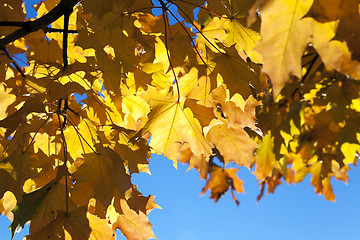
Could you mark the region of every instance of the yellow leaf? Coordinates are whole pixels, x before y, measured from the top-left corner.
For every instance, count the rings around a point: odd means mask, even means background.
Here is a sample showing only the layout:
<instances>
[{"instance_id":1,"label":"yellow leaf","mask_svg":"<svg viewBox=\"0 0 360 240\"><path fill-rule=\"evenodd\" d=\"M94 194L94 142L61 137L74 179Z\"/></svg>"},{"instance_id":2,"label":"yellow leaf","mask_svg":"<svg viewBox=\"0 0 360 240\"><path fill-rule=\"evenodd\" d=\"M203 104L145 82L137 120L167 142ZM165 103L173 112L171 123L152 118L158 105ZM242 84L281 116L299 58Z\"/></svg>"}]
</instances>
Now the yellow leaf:
<instances>
[{"instance_id":1,"label":"yellow leaf","mask_svg":"<svg viewBox=\"0 0 360 240\"><path fill-rule=\"evenodd\" d=\"M130 95L128 96L123 96L122 101L122 111L125 115L124 120L127 127L127 128L137 130L141 129L146 123L147 121L147 115L150 111L149 105L141 98L138 96Z\"/></svg>"},{"instance_id":2,"label":"yellow leaf","mask_svg":"<svg viewBox=\"0 0 360 240\"><path fill-rule=\"evenodd\" d=\"M255 45L260 39L260 34L252 29L245 26L237 19L232 19L226 21L222 27L226 32L223 44L229 47L236 43L235 48L239 51L243 51L247 53L251 59L255 62L261 62L261 57L256 53L252 51L252 50Z\"/></svg>"},{"instance_id":3,"label":"yellow leaf","mask_svg":"<svg viewBox=\"0 0 360 240\"><path fill-rule=\"evenodd\" d=\"M152 226L149 222L147 216L141 210L137 213L128 206L125 199L120 200L121 208L123 213L118 215L117 221L113 224L113 229L120 229L125 236L128 240L146 240L150 238L156 238L152 230Z\"/></svg>"},{"instance_id":4,"label":"yellow leaf","mask_svg":"<svg viewBox=\"0 0 360 240\"><path fill-rule=\"evenodd\" d=\"M186 143L194 154L198 157L209 156L211 152L211 144L205 140L198 120L194 118L193 114L189 108L183 108L183 101L177 102L175 94L172 92L168 93L166 90L159 91L149 86L149 90L140 97L146 100L152 109L149 115L149 120L144 131L149 131L152 135L149 145L154 149L157 154L163 154L174 162L174 166L176 166L181 146Z\"/></svg>"},{"instance_id":5,"label":"yellow leaf","mask_svg":"<svg viewBox=\"0 0 360 240\"><path fill-rule=\"evenodd\" d=\"M260 146L256 152L255 158L256 168L254 173L257 177L257 179L262 180L266 179L266 177L271 177L274 168L279 169L280 169L279 163L278 162L275 157L275 155L273 152L274 138L270 136L272 135L269 133L263 137L262 142Z\"/></svg>"},{"instance_id":6,"label":"yellow leaf","mask_svg":"<svg viewBox=\"0 0 360 240\"><path fill-rule=\"evenodd\" d=\"M96 127L91 123L93 122L83 119L82 119L78 126L74 126L68 127L64 130L64 135L66 140L67 146L67 150L73 160L74 160L82 156L82 154L94 152L92 147L95 142L96 138L97 140Z\"/></svg>"},{"instance_id":7,"label":"yellow leaf","mask_svg":"<svg viewBox=\"0 0 360 240\"><path fill-rule=\"evenodd\" d=\"M113 140L117 142L115 145L114 149L121 157L127 165L130 174L135 173L139 173L139 171L143 172L147 172L148 159L150 159L151 153L150 148L147 143L147 139L141 138L136 139L136 132L132 130L116 126L112 126L116 130L113 134L114 136Z\"/></svg>"},{"instance_id":8,"label":"yellow leaf","mask_svg":"<svg viewBox=\"0 0 360 240\"><path fill-rule=\"evenodd\" d=\"M243 129L240 125L235 123L230 126L223 122L217 119L213 119L208 127L204 127L204 133L207 140L214 144L224 158L225 164L226 166L231 160L240 166L244 166L248 167L252 159L253 153L258 146L249 136Z\"/></svg>"},{"instance_id":9,"label":"yellow leaf","mask_svg":"<svg viewBox=\"0 0 360 240\"><path fill-rule=\"evenodd\" d=\"M261 39L257 44L255 48L262 56L263 60L263 71L268 74L273 85L274 93L276 97L284 85L289 80L290 74L299 77L301 76L301 57L309 40L312 30L311 26L303 22L302 18L307 12L311 6L313 0L307 0L303 1L299 0L276 0L274 1L268 1L261 8L260 13L262 21L261 30Z\"/></svg>"},{"instance_id":10,"label":"yellow leaf","mask_svg":"<svg viewBox=\"0 0 360 240\"><path fill-rule=\"evenodd\" d=\"M0 200L0 213L8 217L10 221L13 221L14 217L13 213L11 212L12 210L16 205L17 201L14 195L10 191L6 191L3 196Z\"/></svg>"},{"instance_id":11,"label":"yellow leaf","mask_svg":"<svg viewBox=\"0 0 360 240\"><path fill-rule=\"evenodd\" d=\"M16 97L15 95L10 93L11 91L11 89L5 87L3 83L1 83L0 86L0 120L1 120L8 116L7 111L7 107L13 103L14 102L15 102Z\"/></svg>"}]
</instances>

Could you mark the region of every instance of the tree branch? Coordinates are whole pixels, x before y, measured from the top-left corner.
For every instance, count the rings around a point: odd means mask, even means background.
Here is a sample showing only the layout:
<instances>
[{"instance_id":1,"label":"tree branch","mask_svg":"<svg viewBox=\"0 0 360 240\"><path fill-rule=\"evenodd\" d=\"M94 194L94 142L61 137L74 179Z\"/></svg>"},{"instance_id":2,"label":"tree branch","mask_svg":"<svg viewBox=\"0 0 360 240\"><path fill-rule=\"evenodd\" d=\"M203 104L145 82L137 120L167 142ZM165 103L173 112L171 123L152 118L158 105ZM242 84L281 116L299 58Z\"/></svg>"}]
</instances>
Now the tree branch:
<instances>
[{"instance_id":1,"label":"tree branch","mask_svg":"<svg viewBox=\"0 0 360 240\"><path fill-rule=\"evenodd\" d=\"M45 27L41 29L46 33L62 33L65 31L62 29L60 29L48 27ZM76 30L68 30L68 34L78 34L78 31Z\"/></svg>"},{"instance_id":2,"label":"tree branch","mask_svg":"<svg viewBox=\"0 0 360 240\"><path fill-rule=\"evenodd\" d=\"M68 9L72 10L73 8L80 0L61 0L60 3L49 12L43 16L33 21L29 21L25 22L24 23L25 26L23 26L19 29L8 35L4 38L0 40L0 48L4 48L8 44L12 42L33 32L35 32L47 26L62 16L65 12L69 11Z\"/></svg>"},{"instance_id":3,"label":"tree branch","mask_svg":"<svg viewBox=\"0 0 360 240\"><path fill-rule=\"evenodd\" d=\"M29 22L25 22L11 21L0 21L0 26L8 26L21 27L25 28L28 23Z\"/></svg>"},{"instance_id":4,"label":"tree branch","mask_svg":"<svg viewBox=\"0 0 360 240\"><path fill-rule=\"evenodd\" d=\"M72 11L72 9L66 9L64 15L64 22L63 39L63 71L64 69L64 72L68 65L68 56L67 52L68 44L68 37L69 17Z\"/></svg>"}]
</instances>

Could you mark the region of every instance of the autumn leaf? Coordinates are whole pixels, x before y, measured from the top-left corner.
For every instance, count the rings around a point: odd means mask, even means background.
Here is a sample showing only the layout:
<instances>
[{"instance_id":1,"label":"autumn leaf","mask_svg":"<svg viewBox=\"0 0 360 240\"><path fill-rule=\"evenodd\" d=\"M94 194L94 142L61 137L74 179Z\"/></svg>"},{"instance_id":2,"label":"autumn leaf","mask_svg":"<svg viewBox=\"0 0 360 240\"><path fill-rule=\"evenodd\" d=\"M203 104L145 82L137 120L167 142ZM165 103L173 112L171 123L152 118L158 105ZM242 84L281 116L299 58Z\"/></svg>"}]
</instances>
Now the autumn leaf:
<instances>
[{"instance_id":1,"label":"autumn leaf","mask_svg":"<svg viewBox=\"0 0 360 240\"><path fill-rule=\"evenodd\" d=\"M134 210L130 209L125 200L121 200L120 205L121 203L121 208L123 213L118 215L117 219L113 226L114 229L120 229L127 239L132 240L145 240L151 238L156 238L152 230L152 226L149 222L146 215L140 211L137 214Z\"/></svg>"},{"instance_id":2,"label":"autumn leaf","mask_svg":"<svg viewBox=\"0 0 360 240\"><path fill-rule=\"evenodd\" d=\"M110 204L111 200L114 195L116 189L123 193L125 193L129 189L131 185L130 180L130 176L125 173L124 163L119 154L118 154L111 149L110 148L106 148L100 145L96 145L96 151L98 152L83 154L84 162L78 169L74 174L78 182L90 182L93 188L95 196L104 206L108 206ZM99 173L99 169L101 170Z\"/></svg>"},{"instance_id":3,"label":"autumn leaf","mask_svg":"<svg viewBox=\"0 0 360 240\"><path fill-rule=\"evenodd\" d=\"M239 55L236 50L234 45L228 48L225 48L226 53L220 53L213 56L212 59L216 64L210 75L212 79L212 84L213 88L217 87L216 83L218 74L220 74L224 82L231 91L231 93L239 93L245 98L252 94L250 84L253 88L258 89L259 85L259 80L257 76L258 73L254 72L247 64Z\"/></svg>"},{"instance_id":4,"label":"autumn leaf","mask_svg":"<svg viewBox=\"0 0 360 240\"><path fill-rule=\"evenodd\" d=\"M12 211L14 215L14 219L10 227L11 228L12 236L14 236L15 232L16 232L22 229L27 221L31 220L37 209L42 203L43 201L46 197L48 193L48 190L51 190L54 184L53 180L51 182L46 185L46 186L28 194L24 195L22 201L18 203L14 209Z\"/></svg>"},{"instance_id":5,"label":"autumn leaf","mask_svg":"<svg viewBox=\"0 0 360 240\"><path fill-rule=\"evenodd\" d=\"M219 120L215 119L211 121L209 126L204 128L204 132L207 140L214 144L220 152L223 157L225 161L226 166L230 161L234 162L240 166L249 166L254 151L258 146L249 136L242 128L240 124L233 124L230 126Z\"/></svg>"},{"instance_id":6,"label":"autumn leaf","mask_svg":"<svg viewBox=\"0 0 360 240\"><path fill-rule=\"evenodd\" d=\"M31 219L32 222L30 230L29 229L30 233L39 231L40 230L50 223L55 220L58 216L56 215L57 211L64 211L64 212L73 210L77 207L66 194L66 188L65 184L58 182L60 183L54 184L50 184L41 189L46 189L45 197L41 200L41 204L35 208L33 205L32 207L36 209Z\"/></svg>"},{"instance_id":7,"label":"autumn leaf","mask_svg":"<svg viewBox=\"0 0 360 240\"><path fill-rule=\"evenodd\" d=\"M137 138L136 136L137 132L133 130L127 129L117 126L112 127L117 131L114 132L114 136L113 140L117 142L115 145L114 150L119 153L121 157L124 161L128 168L130 172L130 174L135 173L139 173L140 171L149 172L147 167L148 163L148 159L150 159L151 150L146 141L146 139L142 138Z\"/></svg>"},{"instance_id":8,"label":"autumn leaf","mask_svg":"<svg viewBox=\"0 0 360 240\"><path fill-rule=\"evenodd\" d=\"M14 216L12 212L11 212L14 207L16 206L17 202L15 196L9 191L8 190L0 200L0 213L8 217L10 221L12 221L14 220Z\"/></svg>"},{"instance_id":9,"label":"autumn leaf","mask_svg":"<svg viewBox=\"0 0 360 240\"><path fill-rule=\"evenodd\" d=\"M158 1L144 0L104 1L46 0L34 5L35 13L27 13L23 2L5 0L0 6L0 149L2 153L0 160L0 211L13 219L11 230L22 228L26 222L31 221L29 239L114 239L118 228L127 239L147 239L155 237L147 215L157 206L152 195L144 196L131 182L131 174L150 173L149 162L152 153L164 156L172 160L175 166L179 161L198 172L201 178L207 180L202 192L210 191L210 197L216 201L229 190L235 203L240 204L234 192L244 192L243 183L237 176L238 167L245 166L256 176L260 190L259 201L266 191L272 194L281 183L300 183L308 174L316 192L332 202L335 198L332 179L348 182L348 171L356 166L360 145L360 92L359 36L359 14L357 1L290 0L236 0L186 0ZM233 164L232 168L219 167L214 162L215 157L222 165Z\"/></svg>"},{"instance_id":10,"label":"autumn leaf","mask_svg":"<svg viewBox=\"0 0 360 240\"><path fill-rule=\"evenodd\" d=\"M330 1L315 0L308 14L308 15L321 22L327 22L339 20L339 24L337 27L337 31L335 37L335 39L342 41L346 41L350 51L352 59L359 61L359 49L357 45L357 40L360 33L356 27L360 22L360 16L358 10L358 2L353 0L344 2L337 0L329 2ZM330 3L333 7L327 8Z\"/></svg>"},{"instance_id":11,"label":"autumn leaf","mask_svg":"<svg viewBox=\"0 0 360 240\"><path fill-rule=\"evenodd\" d=\"M32 233L25 238L27 239L46 239L50 238L59 239L87 239L91 232L91 229L89 225L89 222L86 216L87 211L85 206L78 208L71 212L67 213L63 211L59 211L56 213L58 217L44 228L37 232Z\"/></svg>"},{"instance_id":12,"label":"autumn leaf","mask_svg":"<svg viewBox=\"0 0 360 240\"><path fill-rule=\"evenodd\" d=\"M152 135L149 145L155 150L157 154L163 154L174 162L175 167L176 165L178 156L182 145L187 143L194 154L199 157L209 155L211 151L211 144L206 141L202 133L202 130L198 120L194 118L190 108L183 108L183 102L177 102L176 97L172 92L168 93L167 94L166 89L162 91L158 91L152 87L146 94L142 96L146 100L152 109L148 117L153 120L149 121L144 131L149 131Z\"/></svg>"},{"instance_id":13,"label":"autumn leaf","mask_svg":"<svg viewBox=\"0 0 360 240\"><path fill-rule=\"evenodd\" d=\"M0 195L2 195L7 191L11 191L15 196L17 200L21 199L23 192L23 186L26 180L32 177L37 176L37 172L32 165L32 162L35 156L28 152L23 152L21 148L19 148L8 157L0 161L0 178L3 183L0 188Z\"/></svg>"},{"instance_id":14,"label":"autumn leaf","mask_svg":"<svg viewBox=\"0 0 360 240\"><path fill-rule=\"evenodd\" d=\"M256 152L255 158L256 168L254 173L257 177L259 179L264 179L267 177L271 177L273 172L274 167L275 168L280 168L279 164L275 157L275 155L273 152L273 139L271 136L271 134L267 134L262 140L261 146Z\"/></svg>"},{"instance_id":15,"label":"autumn leaf","mask_svg":"<svg viewBox=\"0 0 360 240\"><path fill-rule=\"evenodd\" d=\"M275 96L277 96L284 85L289 79L291 75L301 78L301 57L309 40L312 28L305 24L302 18L308 11L312 2L311 0L307 1L283 1L279 0L277 1L268 2L260 9L262 21L261 34L262 38L258 43L254 49L262 55L263 61L263 71L267 73L269 76L273 86ZM276 62L272 60L276 58Z\"/></svg>"},{"instance_id":16,"label":"autumn leaf","mask_svg":"<svg viewBox=\"0 0 360 240\"><path fill-rule=\"evenodd\" d=\"M36 112L44 112L44 107L42 102L43 96L39 95L35 95L37 96L29 99L28 99L20 109L11 115L0 121L0 127L4 127L8 129L7 130L5 136L7 137L13 132L14 132L17 127L21 124L25 122L26 117L29 113Z\"/></svg>"},{"instance_id":17,"label":"autumn leaf","mask_svg":"<svg viewBox=\"0 0 360 240\"><path fill-rule=\"evenodd\" d=\"M239 169L232 168L228 168L224 169L218 166L214 165L209 168L209 174L210 176L206 184L202 190L203 195L207 190L211 190L210 198L213 198L216 203L222 195L230 188L232 193L233 199L238 206L239 202L234 195L233 190L239 193L244 192L243 185L243 181L238 178L236 173Z\"/></svg>"},{"instance_id":18,"label":"autumn leaf","mask_svg":"<svg viewBox=\"0 0 360 240\"><path fill-rule=\"evenodd\" d=\"M0 86L0 97L1 95L0 104L1 104L0 107L1 110L0 115L0 119L3 120L7 115L6 110L8 106L12 104L15 100L15 95L10 93L10 89L6 89L4 85L2 83Z\"/></svg>"}]
</instances>

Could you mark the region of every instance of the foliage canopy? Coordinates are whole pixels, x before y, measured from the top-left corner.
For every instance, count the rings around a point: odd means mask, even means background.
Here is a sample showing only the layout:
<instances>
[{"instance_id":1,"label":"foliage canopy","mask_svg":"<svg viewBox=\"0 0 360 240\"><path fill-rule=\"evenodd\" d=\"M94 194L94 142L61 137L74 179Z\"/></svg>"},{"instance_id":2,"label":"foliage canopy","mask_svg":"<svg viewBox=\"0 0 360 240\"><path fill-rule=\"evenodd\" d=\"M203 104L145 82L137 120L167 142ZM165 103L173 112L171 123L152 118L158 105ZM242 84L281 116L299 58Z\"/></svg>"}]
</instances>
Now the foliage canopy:
<instances>
[{"instance_id":1,"label":"foliage canopy","mask_svg":"<svg viewBox=\"0 0 360 240\"><path fill-rule=\"evenodd\" d=\"M131 182L131 175L149 171L148 164L152 153L163 155L172 160L175 167L178 161L197 169L201 177L208 180L202 192L211 191L210 197L217 201L229 189L237 205L236 193L244 192L243 183L236 174L239 167L246 167L258 178L260 189L259 200L266 190L272 193L281 182L297 183L309 174L316 193L323 194L327 200L335 200L330 180L332 177L344 181L348 181L347 170L356 163L360 146L360 59L359 2L355 0L221 0L121 0L45 0L33 6L38 14L35 18L28 18L22 0L0 0L0 151L0 211L13 221L11 228L13 234L31 219L29 239L114 239L117 228L129 239L144 239L155 238L146 214L158 207L153 196L144 197ZM75 98L76 94L85 96L81 103ZM236 167L226 167L230 163Z\"/></svg>"}]
</instances>

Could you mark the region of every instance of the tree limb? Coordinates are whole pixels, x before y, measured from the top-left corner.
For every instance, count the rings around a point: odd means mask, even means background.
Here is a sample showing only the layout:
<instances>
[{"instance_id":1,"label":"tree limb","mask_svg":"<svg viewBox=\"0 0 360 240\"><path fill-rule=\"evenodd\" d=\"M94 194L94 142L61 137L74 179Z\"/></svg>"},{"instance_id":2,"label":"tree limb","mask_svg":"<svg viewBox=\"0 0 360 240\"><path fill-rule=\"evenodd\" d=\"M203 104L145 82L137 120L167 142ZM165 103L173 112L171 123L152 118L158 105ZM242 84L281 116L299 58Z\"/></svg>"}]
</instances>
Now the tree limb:
<instances>
[{"instance_id":1,"label":"tree limb","mask_svg":"<svg viewBox=\"0 0 360 240\"><path fill-rule=\"evenodd\" d=\"M63 39L63 70L65 70L67 68L68 64L68 56L67 52L68 44L68 36L69 18L72 11L72 9L66 9L64 15L64 22Z\"/></svg>"},{"instance_id":2,"label":"tree limb","mask_svg":"<svg viewBox=\"0 0 360 240\"><path fill-rule=\"evenodd\" d=\"M41 29L46 33L54 33L52 32L58 33L62 33L65 31L62 29L58 29L49 27L45 27ZM78 34L78 31L76 30L68 30L68 34Z\"/></svg>"},{"instance_id":3,"label":"tree limb","mask_svg":"<svg viewBox=\"0 0 360 240\"><path fill-rule=\"evenodd\" d=\"M81 0L61 0L60 3L49 12L43 16L33 21L30 21L24 22L24 26L8 35L4 38L0 39L0 48L5 48L7 44L11 43L12 42L33 32L35 32L47 26L58 19L59 18L66 12L73 9L73 7Z\"/></svg>"}]
</instances>

